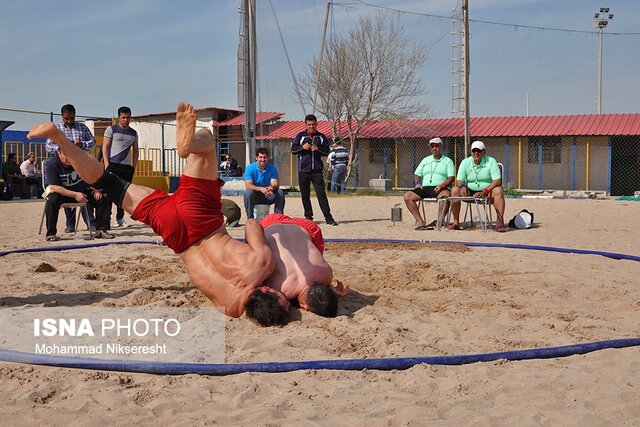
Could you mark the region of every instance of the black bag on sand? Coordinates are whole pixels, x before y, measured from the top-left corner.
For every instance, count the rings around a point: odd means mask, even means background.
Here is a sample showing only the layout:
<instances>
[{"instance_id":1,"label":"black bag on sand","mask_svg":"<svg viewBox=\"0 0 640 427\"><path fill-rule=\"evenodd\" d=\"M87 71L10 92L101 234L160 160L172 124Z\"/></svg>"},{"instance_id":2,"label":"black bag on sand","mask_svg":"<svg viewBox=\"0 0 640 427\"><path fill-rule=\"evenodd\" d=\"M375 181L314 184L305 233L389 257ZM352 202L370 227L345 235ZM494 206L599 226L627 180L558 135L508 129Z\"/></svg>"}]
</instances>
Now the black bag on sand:
<instances>
[{"instance_id":1,"label":"black bag on sand","mask_svg":"<svg viewBox=\"0 0 640 427\"><path fill-rule=\"evenodd\" d=\"M523 229L527 229L532 227L534 220L534 214L525 209L523 209L509 221L508 225L510 228Z\"/></svg>"}]
</instances>

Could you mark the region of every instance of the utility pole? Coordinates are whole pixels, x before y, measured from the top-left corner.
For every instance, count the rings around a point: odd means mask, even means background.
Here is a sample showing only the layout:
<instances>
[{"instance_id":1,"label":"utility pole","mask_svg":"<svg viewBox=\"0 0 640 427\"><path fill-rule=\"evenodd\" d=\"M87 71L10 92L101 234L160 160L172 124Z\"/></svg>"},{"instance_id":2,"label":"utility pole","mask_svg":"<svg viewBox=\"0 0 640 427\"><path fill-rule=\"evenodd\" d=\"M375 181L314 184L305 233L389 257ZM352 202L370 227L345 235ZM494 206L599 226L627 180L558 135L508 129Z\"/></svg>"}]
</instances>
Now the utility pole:
<instances>
[{"instance_id":1,"label":"utility pole","mask_svg":"<svg viewBox=\"0 0 640 427\"><path fill-rule=\"evenodd\" d=\"M604 8L600 8L598 12L594 13L593 26L598 29L596 71L596 114L602 114L602 71L603 37L603 31L608 25L609 21L613 19L614 15L610 12L609 14L610 8L606 7Z\"/></svg>"},{"instance_id":2,"label":"utility pole","mask_svg":"<svg viewBox=\"0 0 640 427\"><path fill-rule=\"evenodd\" d=\"M320 78L322 67L323 58L325 47L326 34L329 16L331 4L330 0L327 1L323 30L321 46L317 68L316 80L316 84L313 101L312 108L312 114L315 114L317 98L319 87Z\"/></svg>"},{"instance_id":3,"label":"utility pole","mask_svg":"<svg viewBox=\"0 0 640 427\"><path fill-rule=\"evenodd\" d=\"M238 53L239 60L238 67L238 84L239 88L238 99L239 107L244 107L245 121L244 133L246 148L246 164L251 163L255 155L256 117L256 27L255 19L256 17L256 5L255 0L243 0L241 4L242 24L241 22L240 42Z\"/></svg>"},{"instance_id":4,"label":"utility pole","mask_svg":"<svg viewBox=\"0 0 640 427\"><path fill-rule=\"evenodd\" d=\"M465 140L465 153L464 151L465 159L468 155L468 150L471 144L470 125L469 92L469 77L470 71L469 48L469 27L468 0L464 0L462 8L464 25L464 106Z\"/></svg>"}]
</instances>

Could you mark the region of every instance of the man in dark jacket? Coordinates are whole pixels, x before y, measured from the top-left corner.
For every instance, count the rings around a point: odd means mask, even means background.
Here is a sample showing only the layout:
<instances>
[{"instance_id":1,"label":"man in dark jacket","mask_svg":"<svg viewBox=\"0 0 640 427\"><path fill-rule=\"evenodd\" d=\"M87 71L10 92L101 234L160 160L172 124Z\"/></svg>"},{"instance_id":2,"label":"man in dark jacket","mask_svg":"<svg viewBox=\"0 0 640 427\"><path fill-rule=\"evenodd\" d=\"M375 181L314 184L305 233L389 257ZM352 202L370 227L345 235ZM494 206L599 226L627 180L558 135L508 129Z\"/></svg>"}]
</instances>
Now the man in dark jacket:
<instances>
[{"instance_id":1,"label":"man in dark jacket","mask_svg":"<svg viewBox=\"0 0 640 427\"><path fill-rule=\"evenodd\" d=\"M310 197L310 184L313 183L319 204L328 225L337 226L338 224L332 217L326 194L323 173L324 163L321 156L327 156L330 151L330 145L327 137L323 134L317 131L317 119L315 115L310 114L305 117L305 122L306 130L297 134L292 143L291 152L298 155L299 159L298 164L299 175L298 176L305 218L313 221L313 212Z\"/></svg>"}]
</instances>

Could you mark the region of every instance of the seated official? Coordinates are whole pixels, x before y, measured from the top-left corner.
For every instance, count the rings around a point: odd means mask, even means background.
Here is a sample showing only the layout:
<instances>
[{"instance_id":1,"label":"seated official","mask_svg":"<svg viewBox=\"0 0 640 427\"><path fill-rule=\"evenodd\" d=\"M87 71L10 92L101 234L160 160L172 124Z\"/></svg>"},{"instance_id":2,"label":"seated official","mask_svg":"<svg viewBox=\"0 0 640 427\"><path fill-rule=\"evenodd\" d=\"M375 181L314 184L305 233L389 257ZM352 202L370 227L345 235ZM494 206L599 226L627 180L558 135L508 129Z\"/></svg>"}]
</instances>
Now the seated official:
<instances>
[{"instance_id":1,"label":"seated official","mask_svg":"<svg viewBox=\"0 0 640 427\"><path fill-rule=\"evenodd\" d=\"M274 164L268 163L269 154L266 148L262 147L257 149L256 156L256 161L247 166L244 176L245 186L244 202L246 215L248 219L254 218L254 209L255 205L260 204L270 205L275 203L274 213L284 214L285 200L284 192L279 189L278 171Z\"/></svg>"},{"instance_id":2,"label":"seated official","mask_svg":"<svg viewBox=\"0 0 640 427\"><path fill-rule=\"evenodd\" d=\"M57 226L60 206L65 203L87 203L88 210L96 208L95 223L95 232L94 237L99 238L111 239L115 237L107 231L111 204L109 199L99 191L93 189L81 179L67 158L61 151L56 156L48 160L45 167L45 181L47 185L45 211L47 231L46 236L46 241L58 241ZM89 225L89 218L84 218L85 222Z\"/></svg>"},{"instance_id":3,"label":"seated official","mask_svg":"<svg viewBox=\"0 0 640 427\"><path fill-rule=\"evenodd\" d=\"M450 196L449 188L454 181L455 170L453 161L443 154L443 143L441 138L437 137L430 140L429 144L432 155L425 157L417 167L414 173L414 179L415 189L408 191L404 194L404 201L409 211L415 219L416 223L416 230L433 230L437 220L427 224L426 219L422 217L419 211L417 203L424 198L441 198ZM441 212L438 212L438 218L442 224L449 205L447 202Z\"/></svg>"},{"instance_id":4,"label":"seated official","mask_svg":"<svg viewBox=\"0 0 640 427\"><path fill-rule=\"evenodd\" d=\"M474 141L471 147L471 156L466 158L461 162L456 179L456 185L451 192L453 197L465 196L482 197L488 197L494 206L497 214L496 227L496 231L501 232L506 232L504 224L505 200L502 185L501 174L496 159L486 155L486 151L485 144L481 141ZM461 201L452 202L453 221L447 228L457 230L459 229L459 220L461 205Z\"/></svg>"}]
</instances>

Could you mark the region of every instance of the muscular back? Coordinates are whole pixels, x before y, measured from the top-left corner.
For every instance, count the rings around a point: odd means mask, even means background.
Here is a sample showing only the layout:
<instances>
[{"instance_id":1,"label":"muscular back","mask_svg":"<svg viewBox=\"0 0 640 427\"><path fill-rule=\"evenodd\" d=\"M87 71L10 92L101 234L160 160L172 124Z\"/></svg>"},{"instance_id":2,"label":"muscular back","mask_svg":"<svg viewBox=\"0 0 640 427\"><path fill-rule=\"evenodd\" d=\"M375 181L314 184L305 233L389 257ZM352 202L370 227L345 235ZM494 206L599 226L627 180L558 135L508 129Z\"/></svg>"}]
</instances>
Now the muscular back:
<instances>
[{"instance_id":1,"label":"muscular back","mask_svg":"<svg viewBox=\"0 0 640 427\"><path fill-rule=\"evenodd\" d=\"M297 298L309 283L325 284L330 285L333 278L332 268L324 259L320 252L313 243L308 233L300 226L293 224L272 224L264 230L266 241L273 253L275 268L274 273L265 281L267 285L279 290L289 299Z\"/></svg>"},{"instance_id":2,"label":"muscular back","mask_svg":"<svg viewBox=\"0 0 640 427\"><path fill-rule=\"evenodd\" d=\"M267 245L252 245L235 240L227 233L225 228L222 226L216 231L192 246L180 254L185 264L187 271L193 282L216 306L224 308L226 316L239 317L244 311L244 303L248 294L255 288L262 285L265 280L272 272L274 267L271 252Z\"/></svg>"}]
</instances>

